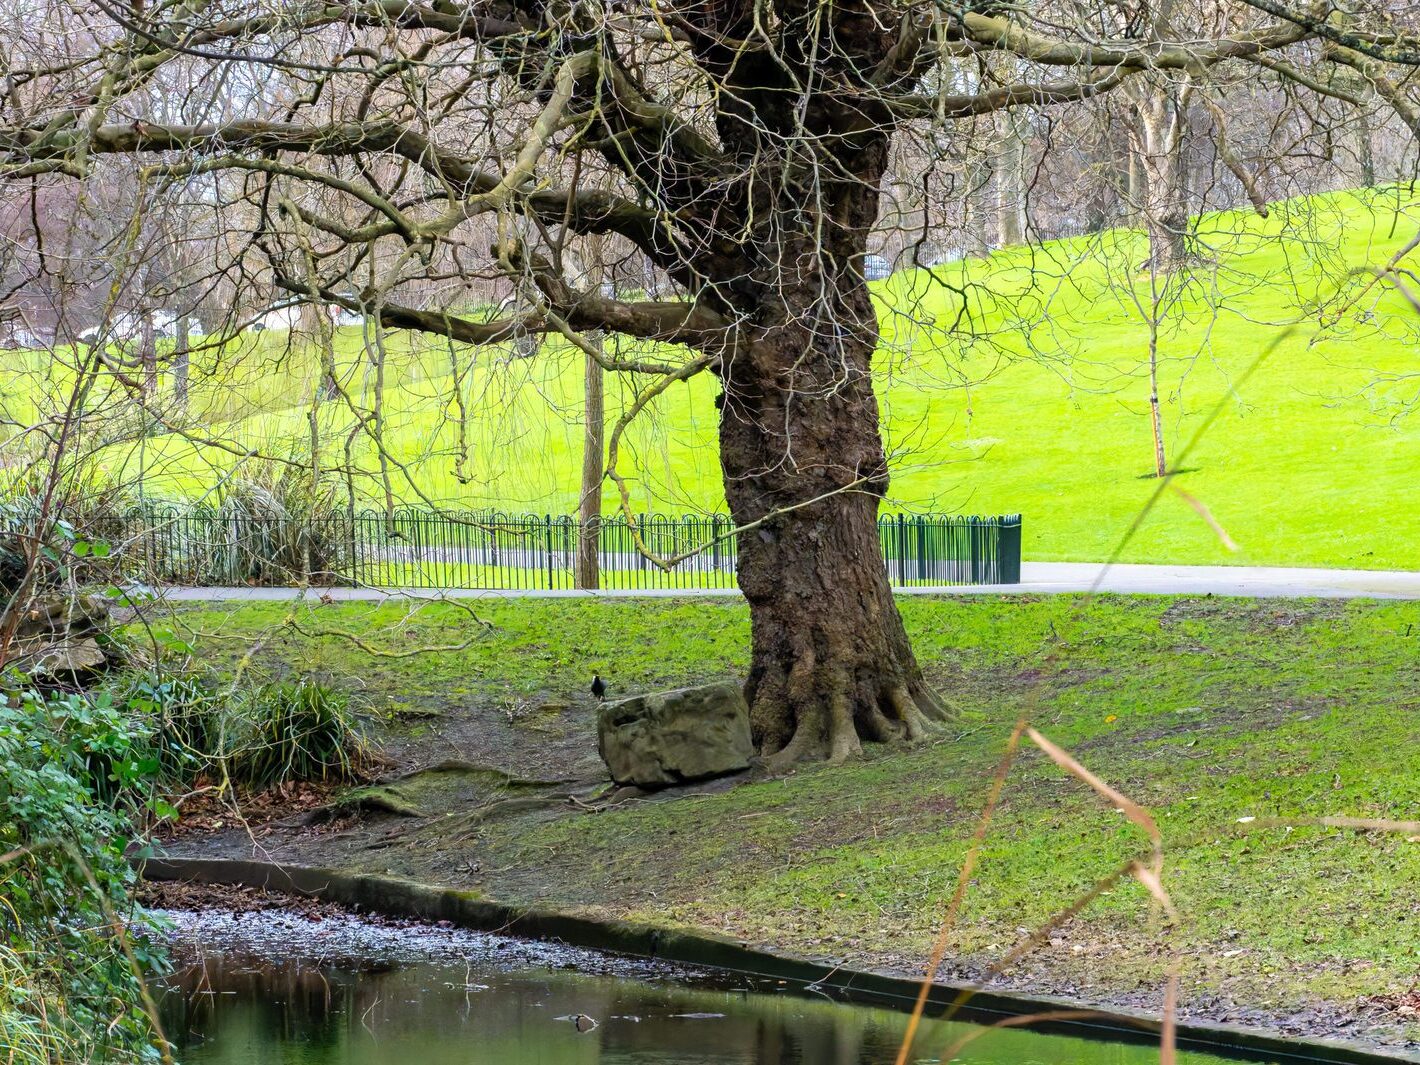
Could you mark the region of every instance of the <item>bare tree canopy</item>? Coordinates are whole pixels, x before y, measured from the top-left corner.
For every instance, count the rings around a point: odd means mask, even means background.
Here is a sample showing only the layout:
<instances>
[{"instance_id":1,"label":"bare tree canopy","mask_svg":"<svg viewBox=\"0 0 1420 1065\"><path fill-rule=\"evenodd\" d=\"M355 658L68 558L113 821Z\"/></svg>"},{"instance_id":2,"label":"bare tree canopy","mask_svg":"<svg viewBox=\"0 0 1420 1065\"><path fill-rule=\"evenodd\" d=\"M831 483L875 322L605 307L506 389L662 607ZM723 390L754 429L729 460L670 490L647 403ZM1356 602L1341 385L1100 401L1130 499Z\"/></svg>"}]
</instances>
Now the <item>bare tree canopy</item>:
<instances>
[{"instance_id":1,"label":"bare tree canopy","mask_svg":"<svg viewBox=\"0 0 1420 1065\"><path fill-rule=\"evenodd\" d=\"M1170 187L1183 107L1198 93L1213 116L1218 157L1260 210L1254 172L1229 144L1230 87L1249 79L1347 108L1381 103L1419 134L1420 7L1370 0L1346 6L1269 1L1033 0L1018 5L917 3L906 0L673 0L669 3L484 0L241 3L235 0L21 0L13 14L0 114L0 173L35 197L90 177L111 157L135 159L133 201L182 205L180 228L202 224L220 234L212 275L361 313L385 329L418 330L473 344L558 333L606 369L648 375L644 402L692 374L713 373L721 384L719 441L726 496L739 529L742 588L752 608L754 653L748 689L757 741L779 759L850 756L863 741L918 738L946 715L915 662L881 566L875 519L889 476L870 373L880 331L863 269L894 152L922 171L969 184L960 144L982 116L1040 114L1054 121L1121 88L1143 118L1145 220L1161 247L1188 222L1186 206ZM590 281L581 244L593 236L607 245L603 258L634 264L635 292ZM515 295L497 315L472 313L474 284ZM653 341L630 356L585 338L588 331ZM1000 154L1020 190L1021 151ZM609 437L608 475L616 479L619 425ZM1025 135L1010 121L990 127L1005 138Z\"/></svg>"}]
</instances>

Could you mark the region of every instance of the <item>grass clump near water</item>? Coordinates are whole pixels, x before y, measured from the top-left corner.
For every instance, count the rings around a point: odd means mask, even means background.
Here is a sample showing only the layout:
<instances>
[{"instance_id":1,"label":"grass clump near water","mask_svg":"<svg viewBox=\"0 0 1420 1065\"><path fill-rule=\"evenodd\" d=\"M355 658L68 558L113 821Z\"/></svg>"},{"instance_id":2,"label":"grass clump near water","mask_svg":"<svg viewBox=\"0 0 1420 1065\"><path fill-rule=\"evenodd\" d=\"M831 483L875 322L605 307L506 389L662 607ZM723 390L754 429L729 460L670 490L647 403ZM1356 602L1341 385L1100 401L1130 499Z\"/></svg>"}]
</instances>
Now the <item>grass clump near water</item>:
<instances>
[{"instance_id":1,"label":"grass clump near water","mask_svg":"<svg viewBox=\"0 0 1420 1065\"><path fill-rule=\"evenodd\" d=\"M325 684L308 680L263 683L244 698L234 724L226 761L231 777L257 789L288 781L345 781L354 777L367 756L346 695Z\"/></svg>"},{"instance_id":2,"label":"grass clump near water","mask_svg":"<svg viewBox=\"0 0 1420 1065\"><path fill-rule=\"evenodd\" d=\"M108 680L100 697L123 708L149 748L159 781L170 787L187 786L200 779L228 781L257 790L284 783L346 781L357 777L369 759L357 711L348 694L319 681L301 677L237 685L183 661L121 672Z\"/></svg>"}]
</instances>

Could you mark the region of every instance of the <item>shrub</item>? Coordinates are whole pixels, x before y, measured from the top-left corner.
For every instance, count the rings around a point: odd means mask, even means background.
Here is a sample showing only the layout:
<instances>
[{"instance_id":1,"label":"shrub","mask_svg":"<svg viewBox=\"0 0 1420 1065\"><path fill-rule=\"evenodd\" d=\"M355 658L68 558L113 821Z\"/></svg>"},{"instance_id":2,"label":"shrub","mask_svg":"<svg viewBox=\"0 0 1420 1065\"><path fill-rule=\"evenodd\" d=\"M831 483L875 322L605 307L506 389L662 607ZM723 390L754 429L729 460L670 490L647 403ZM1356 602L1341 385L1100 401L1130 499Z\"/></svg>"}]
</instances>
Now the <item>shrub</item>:
<instances>
[{"instance_id":1,"label":"shrub","mask_svg":"<svg viewBox=\"0 0 1420 1065\"><path fill-rule=\"evenodd\" d=\"M134 876L126 856L133 813L129 800L142 795L157 766L142 737L132 731L124 714L108 698L55 697L20 689L0 698L0 873L0 941L6 945L0 956L0 1036L35 1061L138 1060L153 1056L157 1036L145 1007L141 969L158 963L139 937L126 941L115 919L124 914L130 929L144 930L144 919L135 913L129 896Z\"/></svg>"},{"instance_id":2,"label":"shrub","mask_svg":"<svg viewBox=\"0 0 1420 1065\"><path fill-rule=\"evenodd\" d=\"M240 718L231 725L231 743L225 755L231 777L257 788L291 780L344 780L353 777L365 759L365 750L347 697L322 683L304 680L272 682L256 688L240 706Z\"/></svg>"},{"instance_id":3,"label":"shrub","mask_svg":"<svg viewBox=\"0 0 1420 1065\"><path fill-rule=\"evenodd\" d=\"M227 699L217 678L185 666L172 671L159 668L135 670L120 674L107 685L113 701L131 714L134 729L148 736L160 764L160 775L165 783L185 784L215 767L222 755Z\"/></svg>"},{"instance_id":4,"label":"shrub","mask_svg":"<svg viewBox=\"0 0 1420 1065\"><path fill-rule=\"evenodd\" d=\"M268 682L243 694L218 678L184 664L174 670L161 666L119 674L109 681L101 698L127 712L132 733L146 742L156 779L163 785L188 785L204 773L258 789L287 781L342 780L356 776L367 756L348 697L326 685L308 680ZM96 765L96 779L104 777L104 769Z\"/></svg>"}]
</instances>

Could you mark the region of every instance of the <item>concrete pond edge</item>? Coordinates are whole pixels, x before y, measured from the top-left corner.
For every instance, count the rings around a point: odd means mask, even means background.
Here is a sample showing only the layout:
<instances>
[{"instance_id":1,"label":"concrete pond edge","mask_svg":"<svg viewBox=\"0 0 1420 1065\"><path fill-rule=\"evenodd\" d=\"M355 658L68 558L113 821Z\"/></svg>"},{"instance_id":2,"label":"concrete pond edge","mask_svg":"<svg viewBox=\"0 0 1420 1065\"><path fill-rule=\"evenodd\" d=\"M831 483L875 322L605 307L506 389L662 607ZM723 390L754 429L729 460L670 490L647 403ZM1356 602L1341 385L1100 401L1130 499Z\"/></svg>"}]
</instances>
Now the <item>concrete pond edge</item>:
<instances>
[{"instance_id":1,"label":"concrete pond edge","mask_svg":"<svg viewBox=\"0 0 1420 1065\"><path fill-rule=\"evenodd\" d=\"M167 857L150 857L138 864L141 877L154 881L176 881L261 888L330 901L387 916L449 922L460 927L539 940L783 981L799 990L811 988L851 1002L909 1011L920 990L920 979L851 968L767 950L711 932L671 928L500 904L470 892L396 877L238 859ZM1061 1020L1028 1025L1033 1030L1115 1041L1158 1039L1159 1015L1062 998L983 989L968 983L941 981L932 984L927 1015L938 1015L961 996L970 996L956 1016L962 1020L988 1024L1008 1018L1064 1010L1091 1010L1095 1015L1087 1020ZM1296 1038L1257 1028L1192 1020L1176 1024L1178 1046L1244 1058L1356 1065L1420 1061L1419 1056L1335 1040Z\"/></svg>"}]
</instances>

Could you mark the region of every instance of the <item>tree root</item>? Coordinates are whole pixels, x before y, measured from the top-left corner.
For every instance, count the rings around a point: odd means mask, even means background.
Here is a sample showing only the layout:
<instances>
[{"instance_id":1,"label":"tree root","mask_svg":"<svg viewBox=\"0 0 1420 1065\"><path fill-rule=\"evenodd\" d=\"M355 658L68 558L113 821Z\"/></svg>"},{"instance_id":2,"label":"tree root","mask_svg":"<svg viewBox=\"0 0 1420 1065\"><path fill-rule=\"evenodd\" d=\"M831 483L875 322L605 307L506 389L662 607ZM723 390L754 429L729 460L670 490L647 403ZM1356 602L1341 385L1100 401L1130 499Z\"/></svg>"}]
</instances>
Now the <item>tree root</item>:
<instances>
[{"instance_id":1,"label":"tree root","mask_svg":"<svg viewBox=\"0 0 1420 1065\"><path fill-rule=\"evenodd\" d=\"M793 721L792 731L782 743L775 742L782 734L765 734L761 754L770 770L784 768L795 763L816 760L839 764L863 753L863 743L910 744L926 741L953 717L942 702L920 679L912 683L898 675L886 680L855 680L846 670L837 668L816 674L812 667L814 656L805 656L791 669L788 683L765 683L762 677L754 692L751 714L753 722Z\"/></svg>"}]
</instances>

